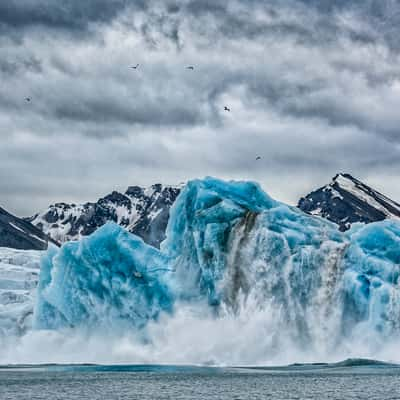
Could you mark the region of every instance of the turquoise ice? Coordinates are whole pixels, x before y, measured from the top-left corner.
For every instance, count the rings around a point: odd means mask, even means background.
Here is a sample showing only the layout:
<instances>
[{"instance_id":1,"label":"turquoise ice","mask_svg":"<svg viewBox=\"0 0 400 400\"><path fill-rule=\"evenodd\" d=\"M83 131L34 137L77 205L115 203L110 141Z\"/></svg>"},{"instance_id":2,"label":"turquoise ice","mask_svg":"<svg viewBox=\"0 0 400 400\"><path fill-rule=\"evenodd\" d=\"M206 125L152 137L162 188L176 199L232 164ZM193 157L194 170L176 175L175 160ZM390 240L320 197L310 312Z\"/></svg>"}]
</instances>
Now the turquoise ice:
<instances>
[{"instance_id":1,"label":"turquoise ice","mask_svg":"<svg viewBox=\"0 0 400 400\"><path fill-rule=\"evenodd\" d=\"M35 314L35 323L36 327L56 329L63 327L73 327L81 325L96 326L100 325L112 328L131 326L142 327L148 320L157 318L161 311L168 311L172 310L173 296L163 278L168 263L165 257L154 248L145 244L141 239L122 229L117 224L109 223L90 236L78 242L67 243L58 251L54 248L50 249L42 262Z\"/></svg>"},{"instance_id":2,"label":"turquoise ice","mask_svg":"<svg viewBox=\"0 0 400 400\"><path fill-rule=\"evenodd\" d=\"M215 311L215 319L222 312L236 314L250 299L259 308L269 307L276 314L275 333L278 339L283 331L303 346L328 341L333 346L347 336L370 334L385 338L398 333L400 317L399 284L400 246L400 222L392 220L356 227L345 233L340 232L334 224L320 218L307 215L299 210L272 199L257 184L250 182L226 182L211 178L189 182L173 206L167 230L167 237L158 250L113 224L108 224L89 237L49 251L42 267L35 314L35 327L42 329L56 329L81 326L91 329L103 327L109 329L117 326L141 329L164 314L173 315L182 304L191 304L194 308L206 306Z\"/></svg>"}]
</instances>

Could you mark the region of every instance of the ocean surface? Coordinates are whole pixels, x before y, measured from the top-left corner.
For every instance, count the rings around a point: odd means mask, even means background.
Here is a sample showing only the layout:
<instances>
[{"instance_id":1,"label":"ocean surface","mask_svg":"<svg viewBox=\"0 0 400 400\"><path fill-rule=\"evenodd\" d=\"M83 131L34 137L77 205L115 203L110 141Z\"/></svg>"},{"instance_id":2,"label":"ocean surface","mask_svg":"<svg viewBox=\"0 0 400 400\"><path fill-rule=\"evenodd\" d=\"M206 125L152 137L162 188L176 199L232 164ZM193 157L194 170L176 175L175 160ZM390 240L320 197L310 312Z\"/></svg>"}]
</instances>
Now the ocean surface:
<instances>
[{"instance_id":1,"label":"ocean surface","mask_svg":"<svg viewBox=\"0 0 400 400\"><path fill-rule=\"evenodd\" d=\"M316 400L331 399L345 400L366 399L375 400L400 399L400 367L395 365L360 360L331 364L295 365L284 367L233 368L157 366L109 366L87 365L63 366L57 365L0 367L0 400L35 399L57 400L68 399L90 400L157 399L217 399L221 400L258 399L283 400L298 399Z\"/></svg>"}]
</instances>

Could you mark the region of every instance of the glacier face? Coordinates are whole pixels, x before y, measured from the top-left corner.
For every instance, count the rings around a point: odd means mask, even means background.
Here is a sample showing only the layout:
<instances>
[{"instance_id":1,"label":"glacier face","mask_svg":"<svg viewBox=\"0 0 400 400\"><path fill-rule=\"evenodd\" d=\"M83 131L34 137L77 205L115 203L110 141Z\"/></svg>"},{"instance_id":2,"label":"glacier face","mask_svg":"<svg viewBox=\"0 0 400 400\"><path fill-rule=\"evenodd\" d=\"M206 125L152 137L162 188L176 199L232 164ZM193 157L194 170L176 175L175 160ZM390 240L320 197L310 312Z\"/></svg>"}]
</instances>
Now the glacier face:
<instances>
[{"instance_id":1,"label":"glacier face","mask_svg":"<svg viewBox=\"0 0 400 400\"><path fill-rule=\"evenodd\" d=\"M36 289L39 280L40 262L43 251L25 250L19 250L7 248L0 248L0 344L5 337L23 334L32 327L32 319Z\"/></svg>"},{"instance_id":2,"label":"glacier face","mask_svg":"<svg viewBox=\"0 0 400 400\"><path fill-rule=\"evenodd\" d=\"M210 320L217 321L229 318L240 320L245 312L247 324L251 325L249 313L266 318L261 330L269 337L269 345L263 348L266 360L269 353L281 351L289 343L297 348L322 354L334 352L338 345L354 340L376 346L399 333L400 309L399 267L400 263L400 223L396 221L383 221L364 226L355 226L345 234L337 230L336 225L320 218L307 215L297 209L274 200L264 193L257 184L246 182L225 182L211 178L189 182L176 201L171 211L166 238L159 251L114 224L108 224L81 241L66 244L60 249L51 249L42 265L34 318L35 328L54 329L84 327L90 330L101 328L108 330L125 329L144 330L148 323L152 326L165 316L172 319L183 308L189 307L196 314L207 309Z\"/></svg>"}]
</instances>

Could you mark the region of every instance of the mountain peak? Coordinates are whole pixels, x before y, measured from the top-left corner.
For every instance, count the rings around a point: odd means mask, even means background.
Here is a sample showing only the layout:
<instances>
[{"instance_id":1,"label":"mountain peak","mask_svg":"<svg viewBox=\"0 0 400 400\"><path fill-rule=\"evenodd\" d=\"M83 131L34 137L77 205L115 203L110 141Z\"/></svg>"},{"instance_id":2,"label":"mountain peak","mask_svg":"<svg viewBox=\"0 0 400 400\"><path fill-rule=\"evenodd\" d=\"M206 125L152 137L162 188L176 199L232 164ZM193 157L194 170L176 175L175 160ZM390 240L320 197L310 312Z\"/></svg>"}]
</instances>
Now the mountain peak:
<instances>
[{"instance_id":1,"label":"mountain peak","mask_svg":"<svg viewBox=\"0 0 400 400\"><path fill-rule=\"evenodd\" d=\"M346 173L337 173L332 179L332 181L335 181L339 179L346 179L354 181L356 181L358 180L351 175L352 174Z\"/></svg>"},{"instance_id":2,"label":"mountain peak","mask_svg":"<svg viewBox=\"0 0 400 400\"><path fill-rule=\"evenodd\" d=\"M335 175L330 183L310 193L299 201L298 207L307 213L325 218L333 222L337 223L342 231L349 229L352 224L358 222L367 223L379 221L388 218L396 218L400 217L400 205L346 172Z\"/></svg>"},{"instance_id":3,"label":"mountain peak","mask_svg":"<svg viewBox=\"0 0 400 400\"><path fill-rule=\"evenodd\" d=\"M179 187L167 186L157 183L149 187L129 186L125 193L114 191L101 198L96 202L90 202L78 205L73 204L59 203L51 206L46 210L27 219L54 239L62 243L73 240L78 240L83 236L89 235L109 221L115 222L130 232L138 235L147 243L157 247L165 237L165 231L169 216L169 210L181 190Z\"/></svg>"}]
</instances>

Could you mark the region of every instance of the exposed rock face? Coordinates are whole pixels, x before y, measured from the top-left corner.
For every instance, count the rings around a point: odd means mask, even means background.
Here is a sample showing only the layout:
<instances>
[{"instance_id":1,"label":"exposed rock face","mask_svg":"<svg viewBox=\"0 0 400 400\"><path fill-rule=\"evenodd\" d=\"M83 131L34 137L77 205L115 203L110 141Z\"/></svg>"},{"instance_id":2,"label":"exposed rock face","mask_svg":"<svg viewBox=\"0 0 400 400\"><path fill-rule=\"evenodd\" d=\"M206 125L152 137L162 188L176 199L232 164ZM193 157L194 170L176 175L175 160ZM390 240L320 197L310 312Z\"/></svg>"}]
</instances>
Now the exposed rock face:
<instances>
[{"instance_id":1,"label":"exposed rock face","mask_svg":"<svg viewBox=\"0 0 400 400\"><path fill-rule=\"evenodd\" d=\"M62 243L73 240L78 240L82 237L89 235L108 222L115 222L130 232L142 237L145 242L157 248L165 237L165 232L169 216L169 210L180 192L181 187L164 186L160 184L155 184L148 188L144 188L137 186L130 186L125 193L113 192L93 203L87 203L79 205L62 203L53 204L46 210L28 219L32 223L55 240Z\"/></svg>"},{"instance_id":2,"label":"exposed rock face","mask_svg":"<svg viewBox=\"0 0 400 400\"><path fill-rule=\"evenodd\" d=\"M49 237L39 229L33 225L28 221L18 218L0 207L0 247L5 247L26 250L44 250L48 248Z\"/></svg>"},{"instance_id":3,"label":"exposed rock face","mask_svg":"<svg viewBox=\"0 0 400 400\"><path fill-rule=\"evenodd\" d=\"M333 179L331 183L312 192L305 197L299 200L298 207L306 213L322 217L336 223L342 231L348 230L352 224L357 222L368 223L379 221L389 218L396 218L400 217L400 205L348 174L338 174Z\"/></svg>"}]
</instances>

